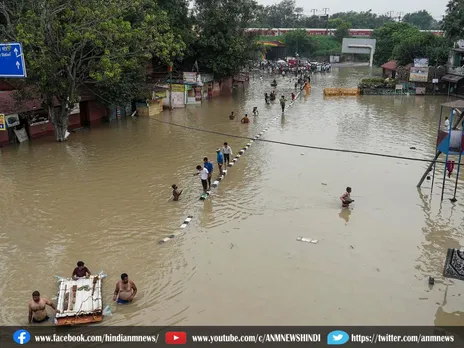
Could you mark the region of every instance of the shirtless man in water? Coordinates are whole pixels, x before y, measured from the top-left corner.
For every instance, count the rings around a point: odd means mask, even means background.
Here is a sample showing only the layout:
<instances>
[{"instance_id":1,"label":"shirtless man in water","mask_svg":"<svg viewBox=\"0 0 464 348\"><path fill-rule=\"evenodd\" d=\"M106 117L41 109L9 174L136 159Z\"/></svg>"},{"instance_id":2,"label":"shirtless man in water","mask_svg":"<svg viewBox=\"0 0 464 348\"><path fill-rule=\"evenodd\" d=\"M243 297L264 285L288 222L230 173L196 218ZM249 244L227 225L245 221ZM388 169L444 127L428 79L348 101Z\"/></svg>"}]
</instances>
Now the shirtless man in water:
<instances>
[{"instance_id":1,"label":"shirtless man in water","mask_svg":"<svg viewBox=\"0 0 464 348\"><path fill-rule=\"evenodd\" d=\"M127 274L123 273L121 276L121 280L117 282L113 298L113 301L117 301L117 303L122 304L127 304L131 302L134 298L137 292L137 289L135 283L129 279Z\"/></svg>"},{"instance_id":2,"label":"shirtless man in water","mask_svg":"<svg viewBox=\"0 0 464 348\"><path fill-rule=\"evenodd\" d=\"M32 293L32 299L29 303L29 315L28 319L29 323L40 323L48 321L49 318L47 314L46 307L47 305L56 311L56 306L52 302L45 298L40 296L40 294L37 290Z\"/></svg>"}]
</instances>

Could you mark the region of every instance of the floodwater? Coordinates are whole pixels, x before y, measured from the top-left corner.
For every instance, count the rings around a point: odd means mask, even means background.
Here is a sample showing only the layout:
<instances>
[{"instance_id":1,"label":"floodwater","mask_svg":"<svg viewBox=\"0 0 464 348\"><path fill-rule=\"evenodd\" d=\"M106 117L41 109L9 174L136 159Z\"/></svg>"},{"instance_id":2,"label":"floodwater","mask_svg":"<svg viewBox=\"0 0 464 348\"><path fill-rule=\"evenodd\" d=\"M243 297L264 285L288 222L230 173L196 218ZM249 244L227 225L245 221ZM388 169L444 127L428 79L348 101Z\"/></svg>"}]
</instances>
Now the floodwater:
<instances>
[{"instance_id":1,"label":"floodwater","mask_svg":"<svg viewBox=\"0 0 464 348\"><path fill-rule=\"evenodd\" d=\"M224 97L152 118L129 119L87 131L73 133L66 144L58 144L48 139L2 149L0 159L1 216L0 235L0 325L25 325L27 321L27 303L34 289L51 298L56 297L56 275L69 277L78 260L83 260L92 272L106 271L104 303L111 304L113 315L104 320L104 325L200 325L204 324L291 325L395 325L464 325L464 282L445 280L441 275L447 248L458 248L463 244L464 188L460 181L456 203L450 203L456 174L446 181L445 200L440 202L443 167L438 165L433 194L428 180L419 192L416 185L428 163L307 149L256 141L205 203L198 200L201 189L199 178L192 175L205 155L215 159L215 149L227 140L236 153L248 140L196 131L156 122L160 120L234 135L251 136L270 125L263 138L284 142L425 158L433 157L441 97L400 96L392 97L369 96L323 99L323 87L355 87L360 78L369 73L368 68L339 68L328 74L313 76L311 96L300 98L281 118L278 104L264 105L263 94L270 91L270 78L255 79L247 90L237 89L232 97ZM127 272L140 289L136 299L130 306L117 306L111 302L114 286L122 272ZM256 105L261 113L247 126L227 118L232 109L240 116ZM183 234L160 246L157 241L175 232L189 214L194 218ZM341 210L339 197L351 185L355 202L350 210ZM294 82L278 77L278 94L289 96ZM170 201L172 183L186 190L179 202ZM298 236L319 239L318 245L295 241ZM435 276L436 282L432 289L428 284L428 276Z\"/></svg>"}]
</instances>

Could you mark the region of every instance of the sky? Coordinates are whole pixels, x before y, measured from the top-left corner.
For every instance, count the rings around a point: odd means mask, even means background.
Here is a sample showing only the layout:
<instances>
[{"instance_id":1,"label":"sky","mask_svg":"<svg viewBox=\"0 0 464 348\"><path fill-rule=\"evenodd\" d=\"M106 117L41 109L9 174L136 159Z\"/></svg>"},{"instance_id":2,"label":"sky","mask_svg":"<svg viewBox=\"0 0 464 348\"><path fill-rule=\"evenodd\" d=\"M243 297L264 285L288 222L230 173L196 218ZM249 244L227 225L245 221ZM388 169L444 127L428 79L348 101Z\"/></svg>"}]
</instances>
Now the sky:
<instances>
[{"instance_id":1,"label":"sky","mask_svg":"<svg viewBox=\"0 0 464 348\"><path fill-rule=\"evenodd\" d=\"M355 11L358 12L372 10L372 12L379 14L386 14L387 12L394 11L393 16L398 16L398 13L408 13L426 9L435 19L441 19L445 12L448 0L377 0L371 0L368 2L365 0L352 0L348 1L336 0L311 1L305 0L296 0L297 7L303 7L305 14L310 15L312 9L318 9L318 14L323 14L323 8L329 8L328 13ZM271 5L281 2L278 0L257 0L257 2L263 5Z\"/></svg>"}]
</instances>

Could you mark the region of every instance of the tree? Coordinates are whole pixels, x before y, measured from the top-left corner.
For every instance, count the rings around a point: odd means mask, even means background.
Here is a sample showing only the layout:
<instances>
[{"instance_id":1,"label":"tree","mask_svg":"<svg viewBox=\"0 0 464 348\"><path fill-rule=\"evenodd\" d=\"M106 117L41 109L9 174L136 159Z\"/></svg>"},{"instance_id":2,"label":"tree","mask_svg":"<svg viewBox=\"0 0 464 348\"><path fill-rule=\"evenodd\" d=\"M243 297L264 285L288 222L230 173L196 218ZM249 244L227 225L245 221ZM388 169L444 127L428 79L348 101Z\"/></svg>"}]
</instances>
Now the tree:
<instances>
[{"instance_id":1,"label":"tree","mask_svg":"<svg viewBox=\"0 0 464 348\"><path fill-rule=\"evenodd\" d=\"M428 30L432 29L435 24L436 24L434 19L429 12L425 10L421 10L413 13L407 13L402 19L403 22L410 24L417 27L422 30Z\"/></svg>"},{"instance_id":2,"label":"tree","mask_svg":"<svg viewBox=\"0 0 464 348\"><path fill-rule=\"evenodd\" d=\"M373 38L377 40L376 43L376 50L374 54L374 63L377 65L381 65L390 60L393 59L393 51L396 45L409 37L412 37L420 33L419 29L410 25L406 23L388 22L383 26L374 30L373 34Z\"/></svg>"},{"instance_id":3,"label":"tree","mask_svg":"<svg viewBox=\"0 0 464 348\"><path fill-rule=\"evenodd\" d=\"M436 66L446 64L448 57L448 52L449 48L445 39L441 37L437 37L431 33L416 32L411 36L405 38L397 44L393 51L393 57L397 62L398 64L403 66L413 62L415 58L429 58L429 65L434 65Z\"/></svg>"},{"instance_id":4,"label":"tree","mask_svg":"<svg viewBox=\"0 0 464 348\"><path fill-rule=\"evenodd\" d=\"M349 31L352 27L352 23L341 20L341 22L336 26L335 37L339 42L342 42L344 38L348 38L349 36Z\"/></svg>"},{"instance_id":5,"label":"tree","mask_svg":"<svg viewBox=\"0 0 464 348\"><path fill-rule=\"evenodd\" d=\"M291 56L296 55L297 52L300 56L305 55L314 50L314 45L305 30L292 30L284 35L284 40L287 51Z\"/></svg>"},{"instance_id":6,"label":"tree","mask_svg":"<svg viewBox=\"0 0 464 348\"><path fill-rule=\"evenodd\" d=\"M196 18L196 30L197 38L194 44L195 56L201 69L213 72L216 77L222 77L231 76L240 71L250 60L254 59L258 48L255 35L246 33L245 30L255 18L255 12L258 7L255 1L251 0L196 0L194 9Z\"/></svg>"},{"instance_id":7,"label":"tree","mask_svg":"<svg viewBox=\"0 0 464 348\"><path fill-rule=\"evenodd\" d=\"M273 5L267 7L268 19L268 25L273 28L292 28L297 26L297 20L295 0L282 0L280 3Z\"/></svg>"},{"instance_id":8,"label":"tree","mask_svg":"<svg viewBox=\"0 0 464 348\"><path fill-rule=\"evenodd\" d=\"M183 56L176 57L172 64L178 67L186 70L190 70L195 62L190 59L194 53L192 45L196 39L192 28L194 24L194 18L190 15L189 6L189 0L155 0L148 0L153 6L158 5L159 8L165 12L168 18L170 26L174 34L184 43L186 48ZM162 69L167 69L165 62L154 57L154 66L157 65Z\"/></svg>"},{"instance_id":9,"label":"tree","mask_svg":"<svg viewBox=\"0 0 464 348\"><path fill-rule=\"evenodd\" d=\"M297 8L294 0L282 0L281 2L270 6L262 6L256 19L252 24L252 27L277 28L296 28L300 27L313 28L326 28L326 23L325 19L315 15L311 16L304 16L301 8ZM370 10L363 12L354 12L354 11L334 13L330 18L337 19L351 23L354 28L374 29L383 25L388 22L393 22L390 17L383 15L377 15ZM332 20L330 20L328 25L332 28L336 28L339 24L331 24Z\"/></svg>"},{"instance_id":10,"label":"tree","mask_svg":"<svg viewBox=\"0 0 464 348\"><path fill-rule=\"evenodd\" d=\"M361 12L357 12L353 11L336 13L331 16L332 19L340 19L347 22L351 23L354 28L370 29L374 29L382 26L386 23L392 21L390 17L383 15L378 15L372 12L372 10Z\"/></svg>"},{"instance_id":11,"label":"tree","mask_svg":"<svg viewBox=\"0 0 464 348\"><path fill-rule=\"evenodd\" d=\"M257 5L256 7L254 20L250 23L250 27L253 28L270 28L268 18L268 8L267 6Z\"/></svg>"},{"instance_id":12,"label":"tree","mask_svg":"<svg viewBox=\"0 0 464 348\"><path fill-rule=\"evenodd\" d=\"M445 32L446 37L452 42L462 39L464 39L464 0L450 0L447 6L446 14L443 20L442 24L442 28Z\"/></svg>"},{"instance_id":13,"label":"tree","mask_svg":"<svg viewBox=\"0 0 464 348\"><path fill-rule=\"evenodd\" d=\"M15 0L3 0L0 10L7 22L2 33L9 39L23 43L28 72L28 76L23 91L32 91L40 95L44 106L54 127L57 141L64 141L67 129L70 110L79 99L80 89L89 84L112 86L115 97L127 94L127 79L121 79L126 74L136 71L153 54L167 62L182 51L183 45L171 31L165 13L158 11L145 0L127 2L123 0L114 0L107 2L99 0L24 0L20 2ZM59 107L55 108L57 100Z\"/></svg>"}]
</instances>

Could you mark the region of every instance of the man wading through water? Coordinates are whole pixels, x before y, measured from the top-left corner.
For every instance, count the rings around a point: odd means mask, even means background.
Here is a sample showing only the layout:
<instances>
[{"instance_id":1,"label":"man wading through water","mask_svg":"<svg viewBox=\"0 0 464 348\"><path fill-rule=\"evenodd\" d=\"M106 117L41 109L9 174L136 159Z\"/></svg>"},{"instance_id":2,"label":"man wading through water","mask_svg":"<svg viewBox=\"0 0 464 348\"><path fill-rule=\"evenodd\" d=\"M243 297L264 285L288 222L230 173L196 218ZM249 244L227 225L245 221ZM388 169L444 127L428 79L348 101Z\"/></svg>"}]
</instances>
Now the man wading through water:
<instances>
[{"instance_id":1,"label":"man wading through water","mask_svg":"<svg viewBox=\"0 0 464 348\"><path fill-rule=\"evenodd\" d=\"M280 101L281 106L282 110L282 112L283 114L285 110L285 106L286 100L284 96L281 96Z\"/></svg>"},{"instance_id":2,"label":"man wading through water","mask_svg":"<svg viewBox=\"0 0 464 348\"><path fill-rule=\"evenodd\" d=\"M39 291L34 291L32 294L32 299L29 303L29 312L28 323L40 323L48 321L49 318L47 314L46 308L47 304L49 306L58 313L56 306L50 301L47 298L41 297Z\"/></svg>"},{"instance_id":3,"label":"man wading through water","mask_svg":"<svg viewBox=\"0 0 464 348\"><path fill-rule=\"evenodd\" d=\"M207 157L204 157L203 162L204 160L204 169L205 167L208 171L208 190L211 190L211 182L213 170L213 164L209 161Z\"/></svg>"},{"instance_id":4,"label":"man wading through water","mask_svg":"<svg viewBox=\"0 0 464 348\"><path fill-rule=\"evenodd\" d=\"M127 273L123 273L121 276L121 280L116 283L115 291L114 292L113 301L117 301L117 303L122 304L127 304L132 302L137 292L137 288L134 282L129 279Z\"/></svg>"},{"instance_id":5,"label":"man wading through water","mask_svg":"<svg viewBox=\"0 0 464 348\"><path fill-rule=\"evenodd\" d=\"M196 168L198 172L199 173L193 175L200 175L201 183L202 183L203 191L206 195L208 187L208 179L209 173L207 169L202 167L199 164Z\"/></svg>"}]
</instances>

